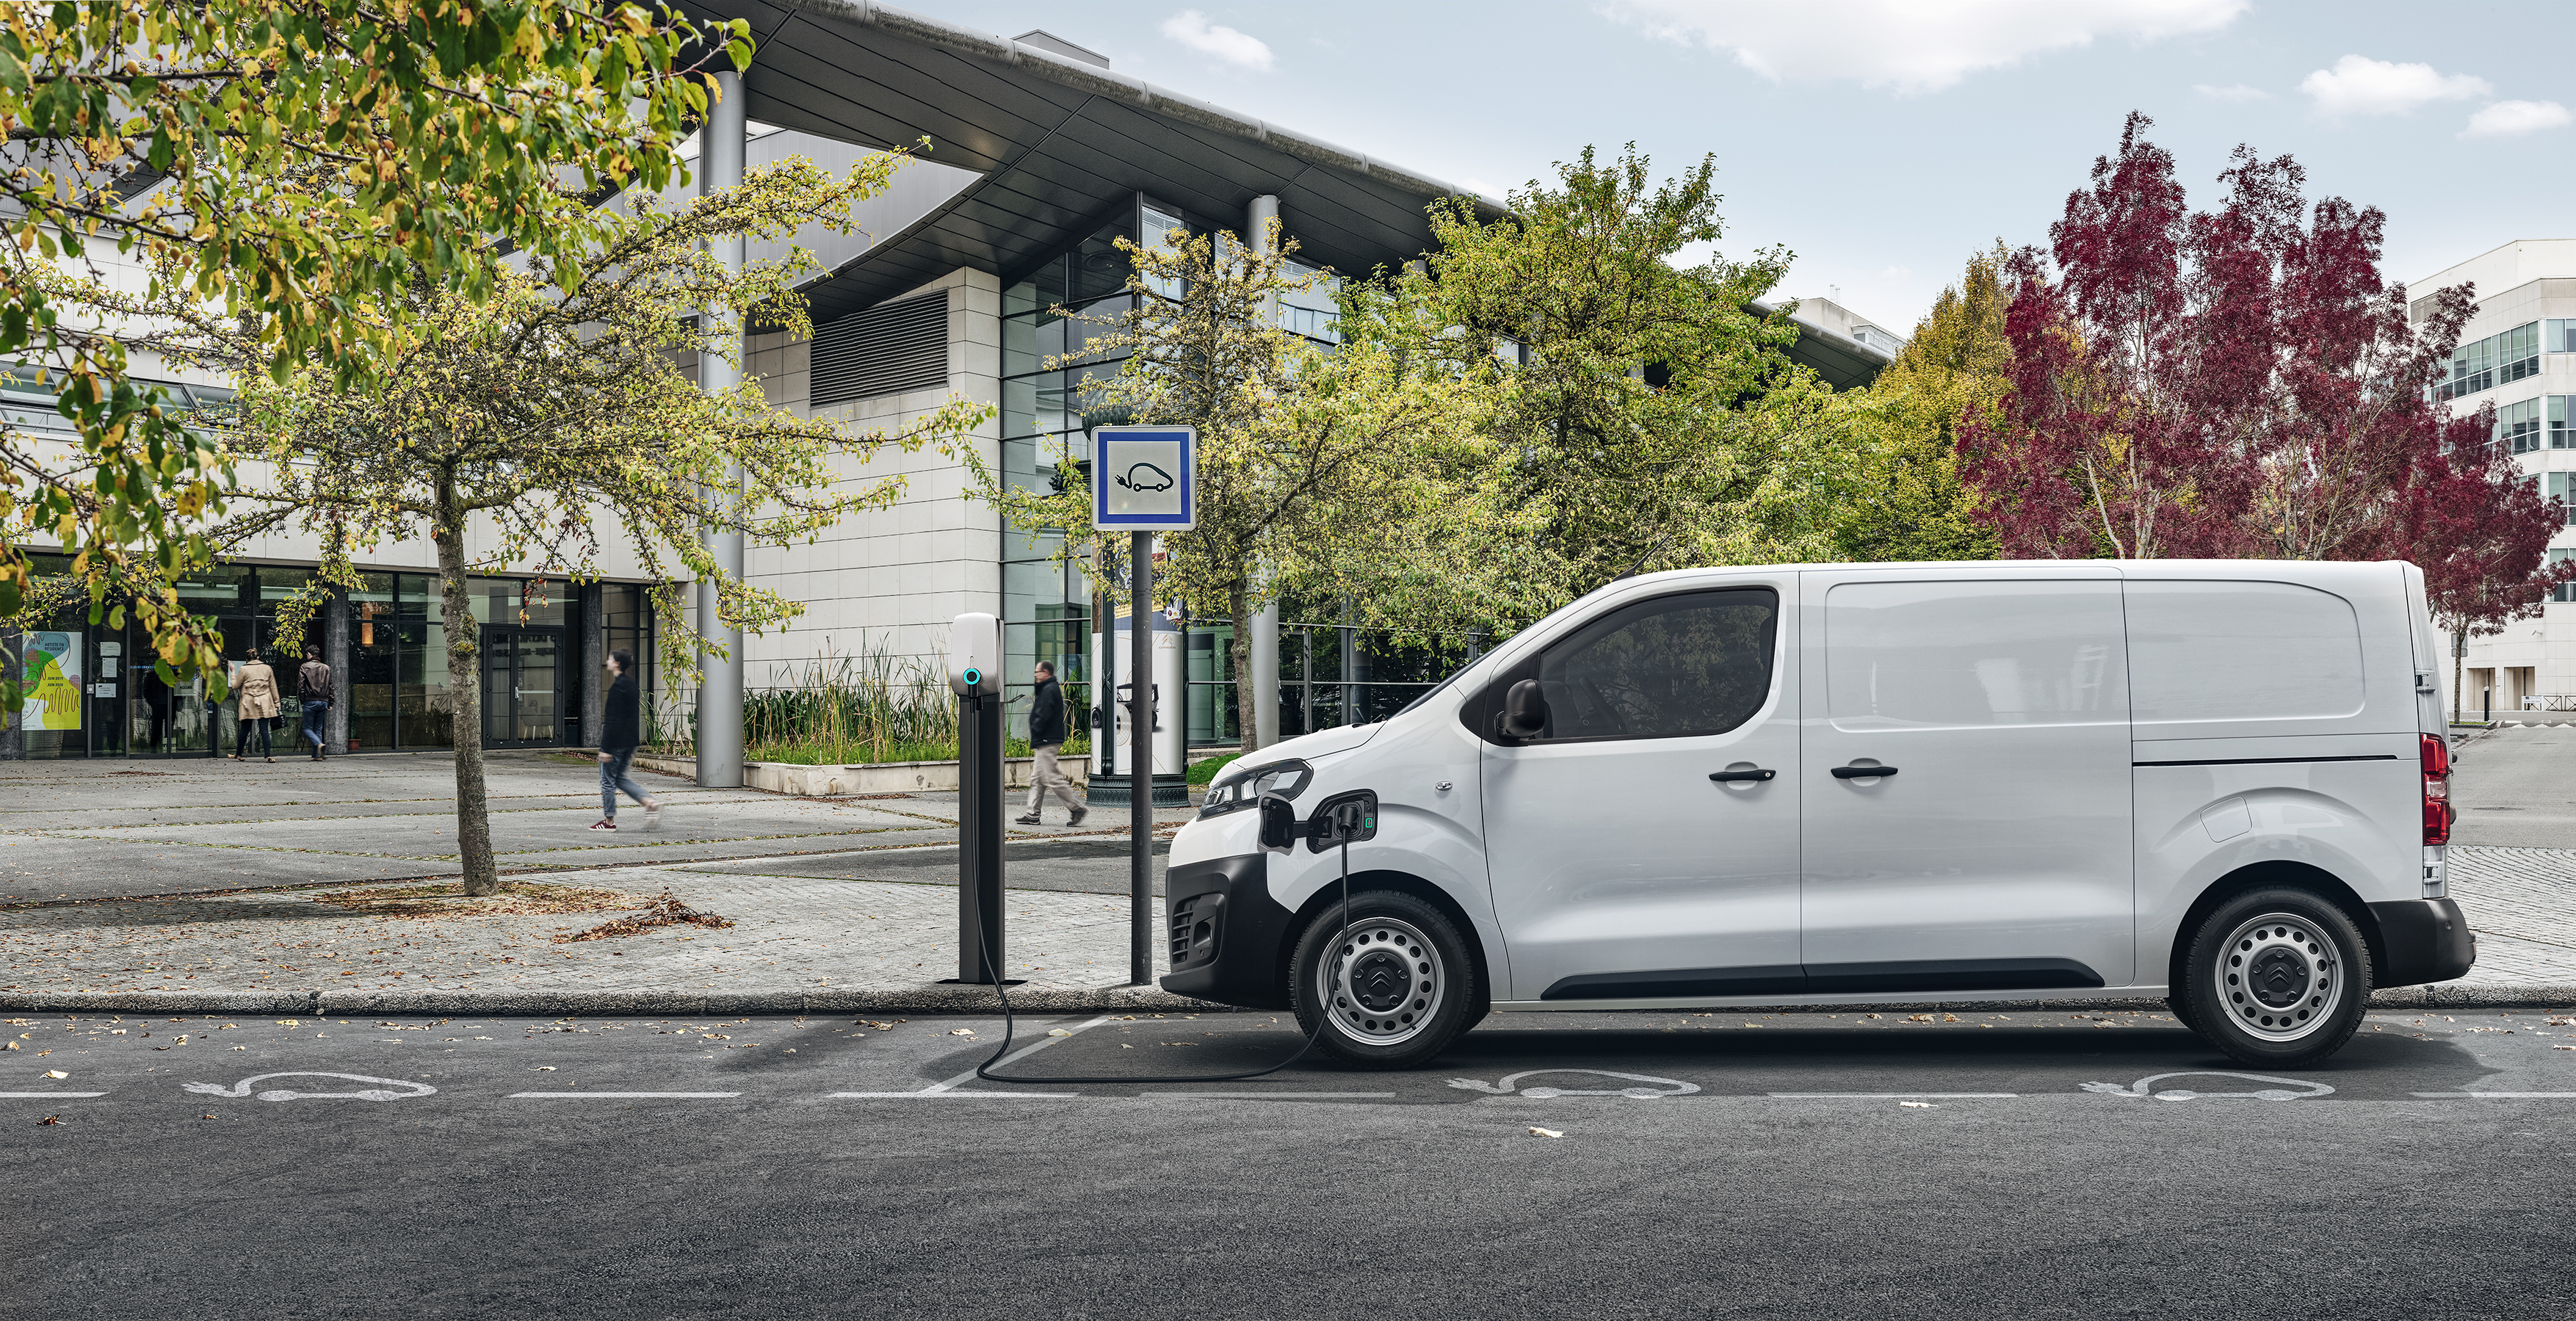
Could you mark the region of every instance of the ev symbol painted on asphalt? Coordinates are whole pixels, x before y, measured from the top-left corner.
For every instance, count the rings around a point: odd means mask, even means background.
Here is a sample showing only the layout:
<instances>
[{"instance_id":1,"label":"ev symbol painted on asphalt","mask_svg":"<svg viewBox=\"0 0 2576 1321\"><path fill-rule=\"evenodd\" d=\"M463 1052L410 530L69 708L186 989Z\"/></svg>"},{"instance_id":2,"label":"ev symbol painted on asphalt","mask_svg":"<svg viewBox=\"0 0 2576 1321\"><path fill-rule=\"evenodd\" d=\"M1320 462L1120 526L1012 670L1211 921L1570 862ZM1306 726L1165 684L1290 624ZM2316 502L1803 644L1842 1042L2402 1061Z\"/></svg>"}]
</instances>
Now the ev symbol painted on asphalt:
<instances>
[{"instance_id":1,"label":"ev symbol painted on asphalt","mask_svg":"<svg viewBox=\"0 0 2576 1321\"><path fill-rule=\"evenodd\" d=\"M422 1083L351 1074L316 1072L285 1072L259 1075L245 1079L229 1088L219 1084L194 1082L183 1084L183 1090L204 1095L237 1098L253 1095L254 1086L272 1079L307 1077L321 1077L383 1086L351 1091L304 1092L282 1089L257 1091L257 1098L266 1101L284 1101L298 1099L357 1099L373 1101L390 1101L435 1095L437 1089Z\"/></svg>"},{"instance_id":2,"label":"ev symbol painted on asphalt","mask_svg":"<svg viewBox=\"0 0 2576 1321\"><path fill-rule=\"evenodd\" d=\"M2273 1101L2314 1098L2332 1094L2336 1089L2331 1086L2311 1081L2232 1072L2174 1072L2149 1076L2127 1086L2115 1083L2089 1082L2081 1084L2081 1090L2103 1095L2127 1097L2148 1097L2176 1101L2199 1099L2255 1099ZM2180 1088L2156 1089L2164 1080L2183 1077L2214 1077L2277 1084L2281 1086L2250 1091L2207 1092Z\"/></svg>"},{"instance_id":3,"label":"ev symbol painted on asphalt","mask_svg":"<svg viewBox=\"0 0 2576 1321\"><path fill-rule=\"evenodd\" d=\"M1466 1079L1451 1079L1449 1087L1492 1095L1518 1095L1532 1099L1548 1099L1573 1096L1618 1096L1633 1099L1645 1099L1692 1094L1701 1090L1697 1085L1661 1077L1585 1069L1544 1069L1525 1071L1506 1076L1497 1083ZM1546 1086L1519 1088L1521 1080L1540 1075L1579 1075L1620 1080L1643 1085L1608 1089L1580 1089Z\"/></svg>"}]
</instances>

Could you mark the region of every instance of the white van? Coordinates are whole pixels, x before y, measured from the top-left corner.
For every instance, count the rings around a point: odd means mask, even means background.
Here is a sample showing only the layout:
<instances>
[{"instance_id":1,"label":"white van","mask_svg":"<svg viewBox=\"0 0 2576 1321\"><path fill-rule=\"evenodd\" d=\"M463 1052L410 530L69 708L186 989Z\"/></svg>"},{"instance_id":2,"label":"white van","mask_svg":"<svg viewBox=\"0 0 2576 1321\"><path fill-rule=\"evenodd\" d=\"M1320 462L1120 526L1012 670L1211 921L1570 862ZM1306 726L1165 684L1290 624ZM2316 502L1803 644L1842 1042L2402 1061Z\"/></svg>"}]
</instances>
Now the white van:
<instances>
[{"instance_id":1,"label":"white van","mask_svg":"<svg viewBox=\"0 0 2576 1321\"><path fill-rule=\"evenodd\" d=\"M2436 698L2437 648L2420 571L2408 564L2163 560L1781 566L1673 571L1617 581L1526 629L1383 723L1318 731L1241 759L1172 842L1168 874L1169 991L1252 1008L1290 1008L1341 1059L1390 1069L1423 1064L1490 1012L2161 996L2209 1042L2245 1063L2287 1068L2323 1060L2354 1033L2370 989L2455 979L2474 961L2473 936L2445 890L2449 759ZM1376 795L1374 831L1348 847L1350 928L1340 937L1340 849L1309 842L1284 855L1259 847L1262 794L1308 815L1358 790Z\"/></svg>"}]
</instances>

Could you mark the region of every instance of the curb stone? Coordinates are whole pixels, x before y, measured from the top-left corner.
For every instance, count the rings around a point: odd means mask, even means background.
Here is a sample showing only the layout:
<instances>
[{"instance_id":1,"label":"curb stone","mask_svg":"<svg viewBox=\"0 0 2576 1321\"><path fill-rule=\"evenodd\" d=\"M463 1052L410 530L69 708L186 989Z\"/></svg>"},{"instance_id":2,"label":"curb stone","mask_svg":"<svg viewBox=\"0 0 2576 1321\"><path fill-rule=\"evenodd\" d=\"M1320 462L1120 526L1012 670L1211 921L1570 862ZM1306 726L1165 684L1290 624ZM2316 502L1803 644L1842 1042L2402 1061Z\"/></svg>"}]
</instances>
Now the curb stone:
<instances>
[{"instance_id":1,"label":"curb stone","mask_svg":"<svg viewBox=\"0 0 2576 1321\"><path fill-rule=\"evenodd\" d=\"M171 1013L417 1016L583 1016L587 1017L817 1013L892 1014L992 1014L1000 1008L993 991L984 987L935 985L908 989L860 991L748 991L702 994L644 991L382 992L316 991L29 993L0 994L0 1011L27 1013ZM1020 1013L1179 1012L1253 1012L1144 987L1025 988L1011 993L1011 1008ZM2576 985L2437 985L2377 990L2370 998L2371 1008L2576 1008ZM1859 1008L1880 1012L1990 1012L2167 1010L2162 998L1926 1002L1860 1005L1725 1005L1727 1013L1815 1012Z\"/></svg>"}]
</instances>

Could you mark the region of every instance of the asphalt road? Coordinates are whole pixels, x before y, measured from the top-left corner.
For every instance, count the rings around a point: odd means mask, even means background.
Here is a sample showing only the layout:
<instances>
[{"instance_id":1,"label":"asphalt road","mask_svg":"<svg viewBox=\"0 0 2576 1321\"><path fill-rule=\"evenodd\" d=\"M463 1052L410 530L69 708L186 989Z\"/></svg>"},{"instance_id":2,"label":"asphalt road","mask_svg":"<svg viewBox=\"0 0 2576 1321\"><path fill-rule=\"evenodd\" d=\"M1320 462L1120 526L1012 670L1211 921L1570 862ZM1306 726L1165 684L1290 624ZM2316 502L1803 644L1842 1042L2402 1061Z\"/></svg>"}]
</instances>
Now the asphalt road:
<instances>
[{"instance_id":1,"label":"asphalt road","mask_svg":"<svg viewBox=\"0 0 2576 1321\"><path fill-rule=\"evenodd\" d=\"M2153 1014L1863 1016L1522 1015L1489 1020L1429 1072L1367 1075L1309 1062L1249 1083L1152 1083L1151 1074L1257 1067L1296 1046L1269 1015L1037 1020L1019 1069L1132 1079L1064 1087L978 1082L969 1070L1000 1041L997 1020L692 1019L619 1021L27 1019L0 1063L0 1106L6 1317L1278 1317L1282 1316L2541 1317L2576 1307L2565 1258L2576 1026L2539 1015L2378 1015L2328 1068L2252 1078Z\"/></svg>"},{"instance_id":2,"label":"asphalt road","mask_svg":"<svg viewBox=\"0 0 2576 1321\"><path fill-rule=\"evenodd\" d=\"M2562 796L2576 793L2576 728L2523 727L2475 733L2457 744L2453 794L2460 813L2454 832L2455 842L2510 847L2576 849L2576 799Z\"/></svg>"}]
</instances>

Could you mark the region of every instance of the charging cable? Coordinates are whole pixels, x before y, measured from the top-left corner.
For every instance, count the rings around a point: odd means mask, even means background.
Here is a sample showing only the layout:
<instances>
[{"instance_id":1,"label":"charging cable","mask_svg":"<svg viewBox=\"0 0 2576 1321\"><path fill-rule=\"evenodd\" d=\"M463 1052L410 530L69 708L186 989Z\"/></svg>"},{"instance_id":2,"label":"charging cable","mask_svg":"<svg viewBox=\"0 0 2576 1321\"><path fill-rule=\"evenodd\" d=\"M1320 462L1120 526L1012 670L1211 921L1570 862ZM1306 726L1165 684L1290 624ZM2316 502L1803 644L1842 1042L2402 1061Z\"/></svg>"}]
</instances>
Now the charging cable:
<instances>
[{"instance_id":1,"label":"charging cable","mask_svg":"<svg viewBox=\"0 0 2576 1321\"><path fill-rule=\"evenodd\" d=\"M1149 1082L1164 1083L1202 1083L1244 1081L1274 1074L1300 1061L1314 1050L1329 1022L1332 1006L1328 1003L1319 1007L1318 1021L1298 1051L1275 1064L1254 1071L1211 1075L1173 1076L1004 1076L990 1071L1012 1048L1015 1023L1006 992L999 981L1001 970L993 966L984 944L983 923L976 923L979 960L997 979L994 986L1005 1020L1005 1039L990 1057L976 1067L974 1076L990 1081L1008 1083L1096 1084ZM1340 859L1340 921L1331 946L1337 947L1350 930L1350 903L1348 849L1353 837L1360 833L1360 808L1355 803L1327 817L1320 811L1316 823L1332 830L1338 839ZM1374 810L1368 811L1369 827L1373 830ZM1334 957L1329 947L1326 958Z\"/></svg>"}]
</instances>

